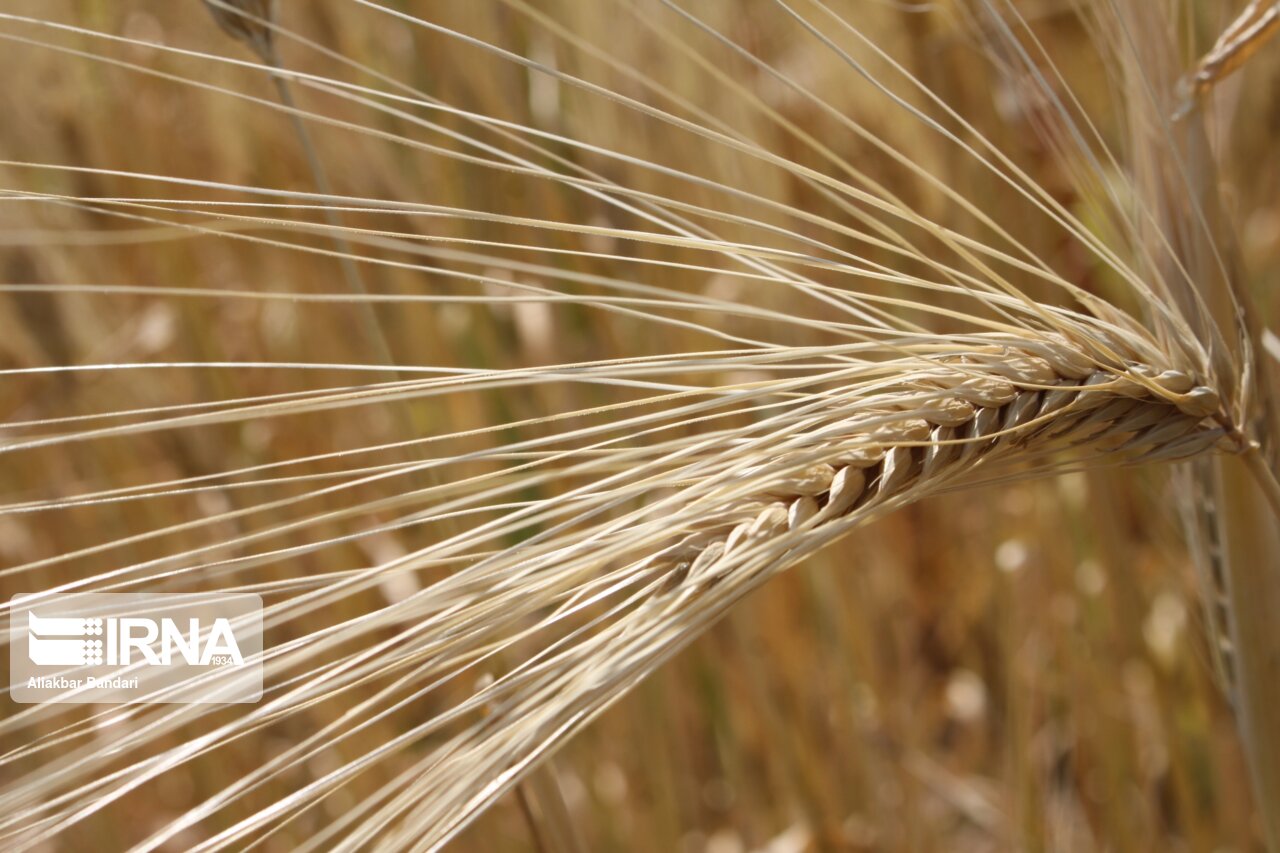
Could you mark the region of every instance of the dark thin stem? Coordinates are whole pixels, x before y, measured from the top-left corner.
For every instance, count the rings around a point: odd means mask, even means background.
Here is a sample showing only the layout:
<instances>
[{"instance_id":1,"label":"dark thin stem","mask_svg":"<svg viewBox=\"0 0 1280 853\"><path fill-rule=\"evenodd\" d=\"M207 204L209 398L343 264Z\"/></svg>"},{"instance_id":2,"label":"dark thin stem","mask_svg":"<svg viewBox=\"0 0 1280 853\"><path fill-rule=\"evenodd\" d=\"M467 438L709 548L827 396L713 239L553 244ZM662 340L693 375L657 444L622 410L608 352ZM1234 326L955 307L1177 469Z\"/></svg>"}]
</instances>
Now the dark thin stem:
<instances>
[{"instance_id":1,"label":"dark thin stem","mask_svg":"<svg viewBox=\"0 0 1280 853\"><path fill-rule=\"evenodd\" d=\"M271 76L279 98L286 108L309 166L317 192L325 196L333 196L332 187L306 124L300 115L286 76L277 73ZM368 291L357 265L351 257L354 253L351 245L338 231L342 226L340 215L326 205L322 211L327 224L336 231L330 238L339 253L339 262L348 290L359 295L367 295ZM362 302L358 307L366 334L377 351L378 359L389 366L396 363L373 306ZM276 72L283 69L273 48L263 57ZM387 372L396 382L402 378L393 368Z\"/></svg>"}]
</instances>

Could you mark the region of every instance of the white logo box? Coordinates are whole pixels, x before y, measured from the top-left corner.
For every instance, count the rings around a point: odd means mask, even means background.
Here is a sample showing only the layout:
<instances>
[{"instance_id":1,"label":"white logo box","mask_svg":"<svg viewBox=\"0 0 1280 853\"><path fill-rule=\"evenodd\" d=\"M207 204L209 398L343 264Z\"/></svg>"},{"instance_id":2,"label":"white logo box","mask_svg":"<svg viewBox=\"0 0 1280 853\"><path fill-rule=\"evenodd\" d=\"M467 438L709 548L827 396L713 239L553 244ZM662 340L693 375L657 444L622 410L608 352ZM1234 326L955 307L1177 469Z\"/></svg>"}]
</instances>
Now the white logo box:
<instances>
[{"instance_id":1,"label":"white logo box","mask_svg":"<svg viewBox=\"0 0 1280 853\"><path fill-rule=\"evenodd\" d=\"M250 703L259 701L262 693L262 600L258 595L210 593L157 594L147 593L34 593L15 596L9 601L11 698L20 703L114 703L137 702L195 703Z\"/></svg>"}]
</instances>

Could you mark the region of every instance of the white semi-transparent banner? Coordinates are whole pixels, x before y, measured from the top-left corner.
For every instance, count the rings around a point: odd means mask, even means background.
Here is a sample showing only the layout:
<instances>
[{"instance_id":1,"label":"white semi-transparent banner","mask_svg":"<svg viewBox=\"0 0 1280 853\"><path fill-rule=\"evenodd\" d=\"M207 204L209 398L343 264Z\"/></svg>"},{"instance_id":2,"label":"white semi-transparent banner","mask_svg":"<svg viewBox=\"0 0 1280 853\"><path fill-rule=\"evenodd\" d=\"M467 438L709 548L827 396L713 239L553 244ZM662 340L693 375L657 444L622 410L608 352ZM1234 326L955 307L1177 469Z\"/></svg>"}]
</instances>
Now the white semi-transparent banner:
<instances>
[{"instance_id":1,"label":"white semi-transparent banner","mask_svg":"<svg viewBox=\"0 0 1280 853\"><path fill-rule=\"evenodd\" d=\"M259 701L262 691L262 599L252 594L35 593L16 596L10 601L10 696L23 703L71 702L86 703L163 702L176 703L246 703Z\"/></svg>"}]
</instances>

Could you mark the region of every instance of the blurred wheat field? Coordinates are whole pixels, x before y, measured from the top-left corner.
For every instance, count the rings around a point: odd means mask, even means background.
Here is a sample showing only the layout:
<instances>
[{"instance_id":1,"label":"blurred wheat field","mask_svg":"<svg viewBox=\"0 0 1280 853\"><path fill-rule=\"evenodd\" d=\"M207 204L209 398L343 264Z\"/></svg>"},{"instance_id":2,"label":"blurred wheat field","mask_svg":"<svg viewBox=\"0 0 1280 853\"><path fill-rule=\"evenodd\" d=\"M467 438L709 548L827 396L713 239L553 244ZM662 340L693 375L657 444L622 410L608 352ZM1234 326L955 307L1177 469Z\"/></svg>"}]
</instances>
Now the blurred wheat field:
<instances>
[{"instance_id":1,"label":"blurred wheat field","mask_svg":"<svg viewBox=\"0 0 1280 853\"><path fill-rule=\"evenodd\" d=\"M1017 244L1086 298L1137 311L1125 277L954 142L978 133L1109 248L1128 240L1112 202L1134 203L1142 158L1117 67L1124 39L1094 26L1109 2L1016 2L509 0L280 2L276 47L333 193L322 192L269 73L195 1L11 0L0 5L3 129L0 133L0 410L4 411L0 549L3 597L124 571L151 590L248 587L277 603L369 567L406 565L268 625L268 650L402 602L493 552L543 541L555 518L497 526L511 509L564 499L612 470L551 469L544 480L518 474L611 420L704 398L687 389L748 389L853 359L818 351L850 343L830 290L857 289L870 326L878 309L931 334L971 334L964 294L940 288L924 297L905 277L939 276L931 261L976 270L967 245L876 208L875 193L976 244ZM1264 850L1245 754L1218 671L1168 464L1137 468L1078 468L926 497L853 530L754 592L624 695L452 839L450 850L769 850ZM410 741L273 823L224 842L217 835L375 753L532 655L529 636L418 696L261 781L252 791L156 842L157 849L338 849L323 833L426 759L436 734ZM274 757L284 756L405 672L388 672L275 717L37 840L40 850L132 849ZM1270 50L1213 92L1205 116L1229 223L1264 326L1278 328L1280 264L1280 50ZM23 720L6 696L0 779L8 793L72 746L98 749L104 773L236 720L240 706L208 710L111 761L112 741L147 719L94 719L101 706ZM1189 68L1239 9L1161 0L1180 68ZM638 424L635 445L759 427L770 413L745 407ZM982 257L1021 293L1048 307L1073 304L1034 264ZM1045 85L1120 163L1064 148ZM490 523L499 531L467 553L407 563L463 531ZM441 511L469 479L520 487L483 505ZM326 651L336 662L412 627L407 616ZM334 233L349 241L369 300L347 287ZM19 752L74 723L78 739L39 756ZM581 369L626 359L656 366L626 375ZM1021 71L1004 28L1032 55L1044 78ZM813 175L868 189L868 198L842 197ZM677 356L733 352L778 356L686 362ZM51 366L147 364L153 369L40 370ZM683 484L663 482L633 502L666 498ZM954 113L898 77L899 63ZM686 234L657 226L654 201ZM341 208L339 230L326 223L324 204ZM158 495L78 501L153 488ZM14 845L30 827L5 828Z\"/></svg>"}]
</instances>

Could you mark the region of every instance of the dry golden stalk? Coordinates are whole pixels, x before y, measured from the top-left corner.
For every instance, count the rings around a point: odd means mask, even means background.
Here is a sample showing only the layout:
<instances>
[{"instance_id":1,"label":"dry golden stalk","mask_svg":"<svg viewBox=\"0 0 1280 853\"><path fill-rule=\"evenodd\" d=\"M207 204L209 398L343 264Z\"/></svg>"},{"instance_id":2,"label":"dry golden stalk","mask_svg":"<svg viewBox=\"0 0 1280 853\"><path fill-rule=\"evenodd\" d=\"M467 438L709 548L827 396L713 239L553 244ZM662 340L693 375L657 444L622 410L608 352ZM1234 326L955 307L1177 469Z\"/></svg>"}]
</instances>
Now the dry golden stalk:
<instances>
[{"instance_id":1,"label":"dry golden stalk","mask_svg":"<svg viewBox=\"0 0 1280 853\"><path fill-rule=\"evenodd\" d=\"M1273 476L1256 447L1240 458L1226 457L1215 461L1218 512L1221 534L1232 647L1235 672L1234 703L1253 778L1254 790L1269 849L1280 850L1280 757L1280 725L1276 725L1276 709L1280 707L1280 632L1277 628L1277 614L1280 610L1280 522L1280 500Z\"/></svg>"}]
</instances>

